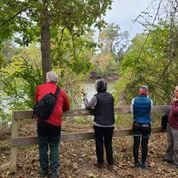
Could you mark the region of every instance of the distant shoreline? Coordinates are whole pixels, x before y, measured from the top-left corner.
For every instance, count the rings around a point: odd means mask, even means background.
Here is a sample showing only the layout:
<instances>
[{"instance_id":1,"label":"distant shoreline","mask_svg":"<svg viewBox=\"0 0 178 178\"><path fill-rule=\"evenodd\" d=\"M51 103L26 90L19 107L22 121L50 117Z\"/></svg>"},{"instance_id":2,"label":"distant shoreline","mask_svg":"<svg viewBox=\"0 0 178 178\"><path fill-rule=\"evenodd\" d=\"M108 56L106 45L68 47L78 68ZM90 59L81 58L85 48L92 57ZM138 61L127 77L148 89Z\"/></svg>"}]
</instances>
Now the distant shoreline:
<instances>
[{"instance_id":1,"label":"distant shoreline","mask_svg":"<svg viewBox=\"0 0 178 178\"><path fill-rule=\"evenodd\" d=\"M89 81L91 79L92 80L96 80L102 78L103 78L109 81L114 81L119 79L118 75L117 74L109 75L111 76L103 75L105 76L100 76L96 73L95 72L91 72L89 77Z\"/></svg>"}]
</instances>

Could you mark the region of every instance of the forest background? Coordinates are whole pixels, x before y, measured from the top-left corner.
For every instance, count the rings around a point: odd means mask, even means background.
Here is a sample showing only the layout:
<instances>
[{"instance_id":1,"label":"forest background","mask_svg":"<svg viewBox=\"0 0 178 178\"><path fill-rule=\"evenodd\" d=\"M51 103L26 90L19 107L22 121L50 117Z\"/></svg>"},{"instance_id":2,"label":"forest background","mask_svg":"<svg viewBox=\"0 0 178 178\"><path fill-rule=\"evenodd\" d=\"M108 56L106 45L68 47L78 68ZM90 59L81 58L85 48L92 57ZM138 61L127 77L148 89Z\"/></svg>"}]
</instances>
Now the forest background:
<instances>
[{"instance_id":1,"label":"forest background","mask_svg":"<svg viewBox=\"0 0 178 178\"><path fill-rule=\"evenodd\" d=\"M132 97L136 96L140 85L148 85L150 92L149 94L155 105L166 105L170 104L172 93L177 82L178 72L178 0L147 0L151 5L135 17L134 22L140 24L144 30L135 36L129 34L129 32L122 31L119 24L105 22L105 18L106 12L110 11L112 7L112 0L107 0L1 0L0 3L0 170L0 177L39 177L39 162L37 145L20 148L19 150L16 175L10 171L8 164L10 162L11 144L11 128L7 127L12 118L11 110L31 110L34 104L34 94L36 86L45 81L45 73L50 70L54 70L59 76L59 85L67 91L71 102L72 108L80 108L82 99L80 91L88 84L94 88L93 84L95 79L103 77L109 82L108 86L115 98L115 107L127 105L130 105ZM113 151L116 163L112 172L106 169L98 170L92 165L95 161L95 145L93 140L66 142L60 142L61 172L61 178L80 177L95 178L100 177L104 178L127 177L177 177L178 173L176 168L162 161L166 148L166 134L161 132L150 136L148 159L149 165L149 171L134 171L132 159L132 143L133 139L130 137L118 137L113 139ZM62 134L86 132L92 132L92 118L77 117L64 120L62 130ZM36 133L36 122L31 120L29 122L25 121L20 123L19 130L19 136L34 136ZM132 120L130 114L116 115L116 128L131 128ZM152 127L160 126L160 113L152 113L153 122ZM126 11L123 13L130 13Z\"/></svg>"},{"instance_id":2,"label":"forest background","mask_svg":"<svg viewBox=\"0 0 178 178\"><path fill-rule=\"evenodd\" d=\"M95 0L81 1L75 0L71 2L65 0L60 2L53 0L17 0L13 1L9 0L2 0L0 3L0 102L0 119L1 123L5 123L11 120L11 110L27 110L32 108L34 104L34 92L37 85L45 81L45 73L51 69L55 71L59 74L59 85L63 87L68 93L72 104L72 108L80 108L81 96L80 92L83 87L84 82L88 80L103 77L109 81L116 80L113 91L116 106L122 104L129 105L132 97L137 95L138 86L145 84L149 86L150 91L150 95L155 104L169 104L173 89L177 83L178 67L178 55L177 51L178 43L177 15L178 3L176 0L159 0L154 8L148 9L139 14L135 21L143 25L144 29L143 33L137 35L129 40L129 33L121 30L118 24L107 24L104 20L104 16L107 10L111 9L112 0ZM156 2L150 0L150 4Z\"/></svg>"}]
</instances>

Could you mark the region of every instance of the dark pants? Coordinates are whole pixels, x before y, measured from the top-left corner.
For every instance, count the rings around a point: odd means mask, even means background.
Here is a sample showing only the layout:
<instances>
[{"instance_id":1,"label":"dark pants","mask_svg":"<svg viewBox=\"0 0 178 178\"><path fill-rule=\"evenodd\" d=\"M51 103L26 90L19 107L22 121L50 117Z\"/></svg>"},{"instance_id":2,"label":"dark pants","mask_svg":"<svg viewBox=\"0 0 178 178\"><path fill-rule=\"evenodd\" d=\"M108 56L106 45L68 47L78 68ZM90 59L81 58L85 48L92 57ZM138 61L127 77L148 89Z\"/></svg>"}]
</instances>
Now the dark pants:
<instances>
[{"instance_id":1,"label":"dark pants","mask_svg":"<svg viewBox=\"0 0 178 178\"><path fill-rule=\"evenodd\" d=\"M142 163L143 165L146 161L147 156L148 152L148 142L151 131L151 127L150 124L140 124L134 123L133 126L133 138L134 136L133 151L134 159L135 163L138 163L139 162L138 158L139 152L140 141L141 141L142 153Z\"/></svg>"},{"instance_id":2,"label":"dark pants","mask_svg":"<svg viewBox=\"0 0 178 178\"><path fill-rule=\"evenodd\" d=\"M105 145L106 154L106 158L109 165L112 165L113 163L113 157L112 144L112 140L114 127L102 127L94 126L95 137L96 147L96 151L97 161L99 164L103 164L104 162L104 147Z\"/></svg>"},{"instance_id":3,"label":"dark pants","mask_svg":"<svg viewBox=\"0 0 178 178\"><path fill-rule=\"evenodd\" d=\"M39 155L40 165L42 172L45 171L43 172L47 171L49 166L50 166L50 171L53 172L57 172L60 165L59 164L59 153L58 153L61 130L61 127L55 126L52 125L45 122L39 122L37 126L38 139L39 145ZM48 157L48 148L50 151L50 156L48 160Z\"/></svg>"}]
</instances>

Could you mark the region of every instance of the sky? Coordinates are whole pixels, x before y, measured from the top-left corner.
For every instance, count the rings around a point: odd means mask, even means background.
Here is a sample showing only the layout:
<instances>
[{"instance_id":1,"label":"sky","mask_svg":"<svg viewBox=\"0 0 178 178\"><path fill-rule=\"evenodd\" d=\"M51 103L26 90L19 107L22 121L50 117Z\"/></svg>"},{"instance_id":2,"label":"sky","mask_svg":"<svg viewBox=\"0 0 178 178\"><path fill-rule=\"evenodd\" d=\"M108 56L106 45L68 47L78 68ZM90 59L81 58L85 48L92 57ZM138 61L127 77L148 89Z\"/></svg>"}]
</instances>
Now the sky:
<instances>
[{"instance_id":1,"label":"sky","mask_svg":"<svg viewBox=\"0 0 178 178\"><path fill-rule=\"evenodd\" d=\"M143 32L143 28L140 24L136 22L134 24L133 20L143 11L144 11L151 6L153 1L151 0L113 0L112 9L112 10L107 11L105 18L106 22L110 23L114 23L119 25L121 29L122 33L124 31L128 31L130 35L130 38L134 37L137 33L139 33Z\"/></svg>"}]
</instances>

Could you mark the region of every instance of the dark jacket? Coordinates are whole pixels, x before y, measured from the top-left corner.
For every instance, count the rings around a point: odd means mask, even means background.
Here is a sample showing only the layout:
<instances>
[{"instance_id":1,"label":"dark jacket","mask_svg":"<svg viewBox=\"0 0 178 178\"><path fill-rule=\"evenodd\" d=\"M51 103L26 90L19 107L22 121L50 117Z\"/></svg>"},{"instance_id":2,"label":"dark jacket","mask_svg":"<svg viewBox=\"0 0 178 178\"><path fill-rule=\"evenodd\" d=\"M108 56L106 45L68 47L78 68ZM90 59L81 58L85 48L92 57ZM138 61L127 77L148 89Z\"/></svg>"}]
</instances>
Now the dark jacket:
<instances>
[{"instance_id":1,"label":"dark jacket","mask_svg":"<svg viewBox=\"0 0 178 178\"><path fill-rule=\"evenodd\" d=\"M95 95L97 99L97 103L94 109L94 122L98 123L96 124L105 125L113 125L115 123L114 112L114 99L112 95L110 93L106 92L100 92Z\"/></svg>"}]
</instances>

